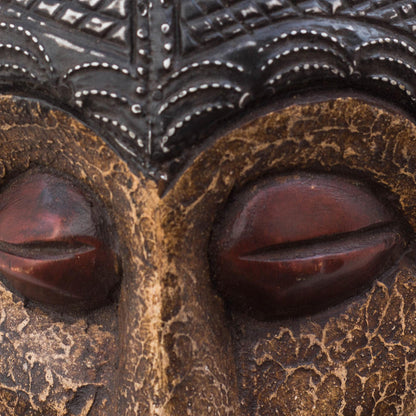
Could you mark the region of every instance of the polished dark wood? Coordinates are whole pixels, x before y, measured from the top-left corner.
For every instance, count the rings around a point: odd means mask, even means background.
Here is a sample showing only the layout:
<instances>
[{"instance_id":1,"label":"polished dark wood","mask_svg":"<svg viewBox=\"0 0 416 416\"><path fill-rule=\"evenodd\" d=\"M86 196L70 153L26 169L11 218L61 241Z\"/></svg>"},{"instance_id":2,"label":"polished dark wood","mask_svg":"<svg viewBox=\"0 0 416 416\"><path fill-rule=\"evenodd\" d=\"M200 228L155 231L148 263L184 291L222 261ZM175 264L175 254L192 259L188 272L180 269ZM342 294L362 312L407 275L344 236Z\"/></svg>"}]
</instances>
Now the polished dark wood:
<instances>
[{"instance_id":1,"label":"polished dark wood","mask_svg":"<svg viewBox=\"0 0 416 416\"><path fill-rule=\"evenodd\" d=\"M107 301L110 293L119 280L117 258L111 247L105 217L92 199L86 197L81 189L66 179L46 173L37 172L17 178L0 194L0 272L14 288L26 297L46 304L71 306L89 309L101 305Z\"/></svg>"},{"instance_id":2,"label":"polished dark wood","mask_svg":"<svg viewBox=\"0 0 416 416\"><path fill-rule=\"evenodd\" d=\"M216 283L227 299L241 308L259 311L266 317L293 315L319 310L353 294L369 283L394 262L405 245L404 238L391 210L378 200L365 185L345 178L331 175L301 173L272 178L253 185L235 197L226 208L223 218L217 223L212 242L212 262Z\"/></svg>"}]
</instances>

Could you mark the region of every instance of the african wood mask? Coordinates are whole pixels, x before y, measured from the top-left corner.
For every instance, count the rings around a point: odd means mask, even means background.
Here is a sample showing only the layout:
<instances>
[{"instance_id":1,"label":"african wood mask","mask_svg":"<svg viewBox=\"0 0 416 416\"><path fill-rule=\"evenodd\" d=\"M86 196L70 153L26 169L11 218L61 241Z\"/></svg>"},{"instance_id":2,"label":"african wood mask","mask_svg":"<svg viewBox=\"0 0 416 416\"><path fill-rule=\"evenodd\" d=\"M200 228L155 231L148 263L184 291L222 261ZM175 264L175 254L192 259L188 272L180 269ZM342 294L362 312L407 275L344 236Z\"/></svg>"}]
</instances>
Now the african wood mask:
<instances>
[{"instance_id":1,"label":"african wood mask","mask_svg":"<svg viewBox=\"0 0 416 416\"><path fill-rule=\"evenodd\" d=\"M416 0L2 0L0 6L0 416L416 416L416 41Z\"/></svg>"}]
</instances>

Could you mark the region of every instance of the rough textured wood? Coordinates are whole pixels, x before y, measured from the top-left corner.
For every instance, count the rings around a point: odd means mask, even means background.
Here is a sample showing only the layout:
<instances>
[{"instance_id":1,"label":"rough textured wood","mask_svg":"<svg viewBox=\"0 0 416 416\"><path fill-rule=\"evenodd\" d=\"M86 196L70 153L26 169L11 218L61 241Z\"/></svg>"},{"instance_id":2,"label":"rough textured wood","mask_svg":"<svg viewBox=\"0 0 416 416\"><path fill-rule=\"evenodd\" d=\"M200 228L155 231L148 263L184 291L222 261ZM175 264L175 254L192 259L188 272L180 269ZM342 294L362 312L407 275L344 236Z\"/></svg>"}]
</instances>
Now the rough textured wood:
<instances>
[{"instance_id":1,"label":"rough textured wood","mask_svg":"<svg viewBox=\"0 0 416 416\"><path fill-rule=\"evenodd\" d=\"M204 149L161 197L156 183L133 174L102 140L67 114L31 100L3 97L0 101L0 159L1 185L29 170L42 168L72 178L98 195L114 224L114 235L118 241L123 275L120 295L113 304L86 315L57 312L30 302L25 305L21 296L0 283L0 414L7 416L40 415L46 416L147 415L283 416L360 415L407 416L416 410L416 359L415 264L412 244L395 268L375 281L367 291L319 314L288 320L261 322L225 308L223 300L212 286L208 258L210 236L217 216L232 193L261 178L297 169L335 174L358 176L367 184L375 183L378 197L389 202L412 231L416 228L416 188L415 183L416 127L402 113L362 98L311 99L309 103L289 105L226 134Z\"/></svg>"},{"instance_id":2,"label":"rough textured wood","mask_svg":"<svg viewBox=\"0 0 416 416\"><path fill-rule=\"evenodd\" d=\"M45 416L74 415L78 416L115 414L116 383L123 385L122 378L117 376L118 357L125 351L125 335L145 339L137 334L144 327L151 328L151 313L137 318L135 329L118 336L119 321L116 302L89 314L76 314L68 312L57 312L31 302L25 303L22 296L11 291L7 286L0 284L1 311L0 316L0 389L1 393L0 414L6 416L41 415ZM117 242L118 235L125 252L136 247L140 250L127 261L123 260L124 276L139 275L131 270L140 269L146 283L152 285L152 278L144 278L146 268L141 262L141 233L131 228L138 215L135 211L143 188L141 180L130 174L128 169L99 138L72 117L30 100L1 97L0 102L0 165L2 190L6 187L10 180L23 174L41 170L60 173L99 196L109 216L114 219L113 236ZM142 372L144 378L153 370L148 356L149 367ZM149 375L148 386L155 377ZM133 203L131 194L136 194ZM140 310L132 305L131 310ZM117 216L118 209L123 215ZM143 391L146 396L152 396Z\"/></svg>"},{"instance_id":3,"label":"rough textured wood","mask_svg":"<svg viewBox=\"0 0 416 416\"><path fill-rule=\"evenodd\" d=\"M5 0L0 1L0 83L1 91L48 101L80 118L102 138L63 112L29 99L0 98L0 188L17 176L40 168L72 179L98 195L113 221L114 241L118 240L123 276L120 295L113 304L90 314L59 313L24 299L0 284L0 414L6 416L40 415L49 416L148 416L204 415L226 416L333 416L408 416L415 413L415 271L412 241L395 269L383 274L366 292L318 315L266 323L247 319L226 306L211 284L207 251L214 222L232 192L269 175L276 175L296 169L358 177L382 190L380 198L389 199L405 225L410 224L409 238L416 227L415 166L415 127L410 121L416 115L415 38L415 0L388 1L378 0ZM408 117L369 99L332 99L355 91L392 102L409 112ZM313 92L328 95L315 100L307 95ZM283 100L294 99L294 107ZM256 120L268 111L275 113Z\"/></svg>"},{"instance_id":4,"label":"rough textured wood","mask_svg":"<svg viewBox=\"0 0 416 416\"><path fill-rule=\"evenodd\" d=\"M401 218L415 229L416 188L415 183L416 127L400 113L374 102L354 98L318 99L307 104L290 106L251 122L217 140L192 162L165 197L162 213L170 269L182 283L176 293L176 314L164 327L164 331L175 331L176 344L169 343L165 348L176 353L171 358L172 378L181 389L176 389L176 403L190 401L191 414L197 414L203 387L180 377L178 361L185 368L191 361L196 368L203 368L207 343L213 342L207 335L219 325L208 317L202 325L205 342L196 343L201 302L208 290L209 264L205 255L216 215L223 209L231 193L267 175L282 173L296 169L356 176L379 185L377 195L390 202L400 214ZM367 291L319 314L295 319L262 322L229 310L229 317L222 325L232 334L233 354L239 399L228 412L217 404L215 415L282 416L305 416L408 415L415 411L416 396L415 357L413 353L416 347L415 326L416 312L414 299L416 294L414 257L412 249L399 262L395 268L375 281ZM180 340L192 333L195 347L190 351L180 348ZM186 409L173 406L170 414L179 415Z\"/></svg>"}]
</instances>

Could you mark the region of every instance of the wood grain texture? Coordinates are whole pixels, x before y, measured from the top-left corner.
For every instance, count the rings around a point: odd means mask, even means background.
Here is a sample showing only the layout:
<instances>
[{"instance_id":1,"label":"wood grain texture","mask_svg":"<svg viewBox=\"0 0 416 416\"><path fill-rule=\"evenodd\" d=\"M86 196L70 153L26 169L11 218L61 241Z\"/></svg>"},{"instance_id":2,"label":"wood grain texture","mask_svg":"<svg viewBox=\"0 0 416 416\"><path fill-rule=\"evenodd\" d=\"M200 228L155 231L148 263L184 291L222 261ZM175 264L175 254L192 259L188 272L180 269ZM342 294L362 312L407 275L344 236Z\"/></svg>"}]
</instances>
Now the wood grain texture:
<instances>
[{"instance_id":1,"label":"wood grain texture","mask_svg":"<svg viewBox=\"0 0 416 416\"><path fill-rule=\"evenodd\" d=\"M58 313L30 302L25 305L21 296L0 283L0 413L9 416L37 415L54 416L160 415L259 416L309 416L336 415L407 416L415 411L416 395L415 362L415 258L412 244L390 272L381 274L368 290L318 314L294 319L262 322L229 310L211 283L208 256L209 241L217 215L225 206L231 194L258 180L296 170L356 177L367 183L377 183L382 192L376 195L390 204L413 233L415 229L416 185L416 127L402 112L366 98L315 98L278 109L225 134L204 149L161 196L155 182L133 174L102 140L69 115L43 104L22 98L2 97L0 101L0 185L25 172L41 168L73 178L98 195L113 221L123 272L120 295L115 303L88 315Z\"/></svg>"},{"instance_id":2,"label":"wood grain texture","mask_svg":"<svg viewBox=\"0 0 416 416\"><path fill-rule=\"evenodd\" d=\"M167 344L165 348L176 353L171 358L171 378L181 389L175 389L175 403L185 403L192 391L191 410L198 409L200 389L192 389L195 384L180 376L179 367L189 368L191 360L198 369L205 363L202 352L207 348L203 341L190 351L179 348L182 335L196 333L199 320L195 314L209 289L209 261L204 258L217 213L222 212L230 195L267 176L281 175L294 170L357 176L367 183L378 183L378 196L393 206L403 220L415 230L416 189L415 185L416 127L401 112L367 99L357 98L318 98L302 104L293 104L252 121L218 139L193 161L165 196L162 214L169 267L183 282L175 292L171 291L168 305L174 305L177 312L164 327L164 333L174 331L176 342ZM364 292L320 313L304 317L262 322L224 307L224 328L231 332L238 400L228 412L218 406L211 413L217 415L278 416L334 416L382 416L406 416L415 411L415 358L412 352L416 346L414 322L415 306L414 254L412 246L391 272L383 274ZM220 329L208 318L204 324L204 333L209 334L212 328ZM172 405L171 414L180 416L187 409Z\"/></svg>"}]
</instances>

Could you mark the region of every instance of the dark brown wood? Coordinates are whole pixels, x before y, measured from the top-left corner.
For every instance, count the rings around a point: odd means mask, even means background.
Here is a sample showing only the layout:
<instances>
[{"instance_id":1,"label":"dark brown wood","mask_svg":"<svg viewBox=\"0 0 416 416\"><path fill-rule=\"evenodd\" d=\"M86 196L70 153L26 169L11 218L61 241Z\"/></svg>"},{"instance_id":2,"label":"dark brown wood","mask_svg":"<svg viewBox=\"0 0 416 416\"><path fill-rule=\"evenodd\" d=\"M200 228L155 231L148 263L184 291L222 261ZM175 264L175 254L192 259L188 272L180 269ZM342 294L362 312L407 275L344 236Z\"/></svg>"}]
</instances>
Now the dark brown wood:
<instances>
[{"instance_id":1,"label":"dark brown wood","mask_svg":"<svg viewBox=\"0 0 416 416\"><path fill-rule=\"evenodd\" d=\"M86 197L82 191L68 180L40 172L17 178L1 195L0 206L0 270L10 284L27 298L52 305L62 305L90 309L101 305L107 301L110 293L119 280L117 258L112 251L108 236L107 225L96 204Z\"/></svg>"},{"instance_id":2,"label":"dark brown wood","mask_svg":"<svg viewBox=\"0 0 416 416\"><path fill-rule=\"evenodd\" d=\"M297 416L350 415L409 416L416 411L415 255L405 256L389 278L327 312L312 317L262 322L234 313L225 320L222 300L212 289L207 266L207 248L214 218L232 190L266 175L294 170L348 171L382 185L411 226L416 230L416 135L413 123L416 113L416 2L407 0L159 0L5 0L0 3L0 84L3 91L31 99L0 99L0 178L5 181L36 166L87 185L104 203L117 230L124 276L119 301L92 314L78 315L77 319L30 303L24 308L21 296L14 296L0 284L0 416L133 415ZM316 261L339 264L340 258L359 271L358 260L367 259L395 240L388 227L353 235L323 228L320 238L305 218L301 231L309 227L312 237L297 241L292 229L287 235L295 241L262 247L244 253L246 262L264 268L266 257L294 269L293 253L302 253L297 266L309 277ZM80 250L84 242L21 243L18 248L23 257ZM57 108L66 110L98 133L99 137ZM358 92L364 101L332 99L353 96ZM390 104L409 112L403 118ZM337 252L349 242L351 251ZM263 121L256 118L274 112Z\"/></svg>"},{"instance_id":3,"label":"dark brown wood","mask_svg":"<svg viewBox=\"0 0 416 416\"><path fill-rule=\"evenodd\" d=\"M291 315L319 310L355 293L374 279L379 273L389 267L401 252L405 243L391 211L383 204L362 184L340 177L330 175L301 173L269 179L251 186L236 197L229 205L222 220L217 224L213 239L213 267L217 284L228 300L240 307L260 311L266 317Z\"/></svg>"}]
</instances>

